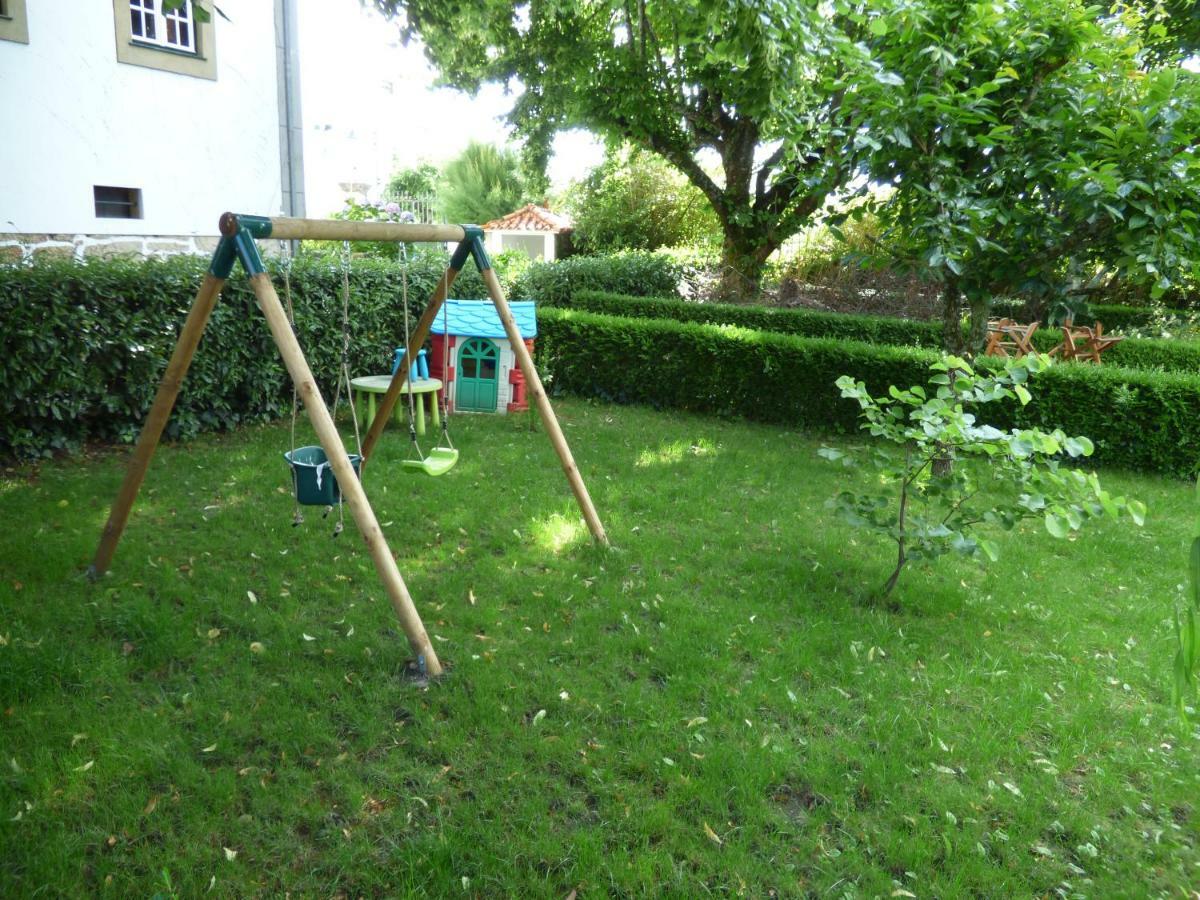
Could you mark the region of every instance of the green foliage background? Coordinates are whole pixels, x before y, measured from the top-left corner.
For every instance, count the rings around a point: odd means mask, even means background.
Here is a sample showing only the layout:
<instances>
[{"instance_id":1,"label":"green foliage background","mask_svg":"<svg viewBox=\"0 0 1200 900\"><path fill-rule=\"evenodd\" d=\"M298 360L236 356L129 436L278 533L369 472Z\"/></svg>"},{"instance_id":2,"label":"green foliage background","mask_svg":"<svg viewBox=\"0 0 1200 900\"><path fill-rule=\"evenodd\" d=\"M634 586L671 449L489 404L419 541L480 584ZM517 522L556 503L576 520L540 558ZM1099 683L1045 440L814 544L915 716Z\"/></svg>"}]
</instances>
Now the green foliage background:
<instances>
[{"instance_id":1,"label":"green foliage background","mask_svg":"<svg viewBox=\"0 0 1200 900\"><path fill-rule=\"evenodd\" d=\"M126 442L135 438L208 263L203 258L177 257L167 260L90 260L82 264L60 261L0 269L0 405L0 458L36 456L75 447L87 440ZM223 430L280 416L291 402L286 376L246 279L236 269L215 309L167 427L167 439L184 439L202 431ZM351 370L358 372L389 372L393 349L403 334L400 268L394 263L356 257L351 267ZM298 336L327 401L332 401L341 344L341 270L337 258L306 255L295 260L291 280ZM445 254L422 253L409 265L409 314L417 317L445 269ZM455 297L482 300L486 295L479 273L467 268L455 284ZM281 297L283 289L278 260L267 260Z\"/></svg>"},{"instance_id":2,"label":"green foliage background","mask_svg":"<svg viewBox=\"0 0 1200 900\"><path fill-rule=\"evenodd\" d=\"M923 384L940 353L929 349L871 344L859 341L813 338L726 326L607 316L572 310L543 308L539 312L539 363L549 375L555 389L621 403L636 403L708 414L736 416L811 429L824 433L857 431L858 407L840 397L834 381L848 371L881 395L892 385ZM1058 428L1093 438L1096 463L1187 476L1197 471L1195 447L1200 445L1200 375L1080 365L1056 365L1031 380L1035 400L1025 407L999 404L991 424L1001 428L1018 427ZM1000 361L982 360L984 368Z\"/></svg>"},{"instance_id":3,"label":"green foliage background","mask_svg":"<svg viewBox=\"0 0 1200 900\"><path fill-rule=\"evenodd\" d=\"M481 224L513 211L528 202L526 182L522 174L522 164L517 154L509 149L472 141L461 154L445 165L438 188L438 202L442 214L448 222Z\"/></svg>"},{"instance_id":4,"label":"green foliage background","mask_svg":"<svg viewBox=\"0 0 1200 900\"><path fill-rule=\"evenodd\" d=\"M600 314L736 326L807 337L831 338L880 344L938 349L941 345L941 324L929 321L739 304L702 304L667 298L627 296L604 291L578 290L563 305ZM1105 364L1142 369L1158 369L1200 374L1200 343L1180 340L1128 339L1105 352ZM1118 320L1135 321L1147 311L1124 307L1093 307L1106 324L1108 311ZM1037 349L1046 353L1061 341L1059 329L1042 329L1034 334L1033 342Z\"/></svg>"}]
</instances>

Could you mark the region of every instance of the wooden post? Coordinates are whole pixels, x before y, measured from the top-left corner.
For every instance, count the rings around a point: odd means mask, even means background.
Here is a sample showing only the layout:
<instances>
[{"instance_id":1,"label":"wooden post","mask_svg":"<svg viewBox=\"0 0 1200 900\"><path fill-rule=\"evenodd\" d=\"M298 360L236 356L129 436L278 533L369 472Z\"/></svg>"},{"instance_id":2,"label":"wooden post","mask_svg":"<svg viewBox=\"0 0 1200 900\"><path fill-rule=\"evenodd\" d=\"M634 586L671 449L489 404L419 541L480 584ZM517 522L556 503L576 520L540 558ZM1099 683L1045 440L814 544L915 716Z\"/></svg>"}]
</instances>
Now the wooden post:
<instances>
[{"instance_id":1,"label":"wooden post","mask_svg":"<svg viewBox=\"0 0 1200 900\"><path fill-rule=\"evenodd\" d=\"M380 402L379 412L375 417L362 444L363 467L369 461L374 447L388 422L419 350L427 338L438 313L459 273L458 269L450 267L440 281L408 341L403 361L397 370ZM437 404L436 393L432 401Z\"/></svg>"},{"instance_id":2,"label":"wooden post","mask_svg":"<svg viewBox=\"0 0 1200 900\"><path fill-rule=\"evenodd\" d=\"M150 463L172 410L181 385L226 279L208 273L203 281L179 336L130 460L124 480L111 509L92 563L88 571L89 578L96 579L107 571Z\"/></svg>"},{"instance_id":3,"label":"wooden post","mask_svg":"<svg viewBox=\"0 0 1200 900\"><path fill-rule=\"evenodd\" d=\"M380 578L418 660L424 660L425 672L431 676L441 675L442 667L388 546L364 491L349 461L341 438L321 396L310 368L267 274L259 272L251 277L251 285L290 375L304 404L346 503L370 553Z\"/></svg>"},{"instance_id":4,"label":"wooden post","mask_svg":"<svg viewBox=\"0 0 1200 900\"><path fill-rule=\"evenodd\" d=\"M488 267L481 273L511 346L527 383L527 390L536 404L553 446L558 455L570 486L594 540L601 545L608 546L609 541L544 389L531 357L517 326L503 293L502 288L493 268Z\"/></svg>"}]
</instances>

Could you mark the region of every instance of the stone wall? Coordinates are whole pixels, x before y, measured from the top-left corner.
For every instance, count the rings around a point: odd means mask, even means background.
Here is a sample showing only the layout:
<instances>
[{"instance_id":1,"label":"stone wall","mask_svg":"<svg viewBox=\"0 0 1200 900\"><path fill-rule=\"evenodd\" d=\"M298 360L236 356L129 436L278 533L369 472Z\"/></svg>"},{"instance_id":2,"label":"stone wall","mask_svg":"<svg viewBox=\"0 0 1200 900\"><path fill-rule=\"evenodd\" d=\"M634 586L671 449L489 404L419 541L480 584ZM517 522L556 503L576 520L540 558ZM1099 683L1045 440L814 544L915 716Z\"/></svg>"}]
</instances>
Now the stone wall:
<instances>
[{"instance_id":1,"label":"stone wall","mask_svg":"<svg viewBox=\"0 0 1200 900\"><path fill-rule=\"evenodd\" d=\"M134 236L71 234L26 234L0 233L0 262L15 262L54 257L81 260L88 257L106 258L115 256L148 257L165 257L183 254L209 256L214 252L219 238L212 236Z\"/></svg>"},{"instance_id":2,"label":"stone wall","mask_svg":"<svg viewBox=\"0 0 1200 900\"><path fill-rule=\"evenodd\" d=\"M174 236L58 234L28 234L0 233L0 263L13 263L43 258L70 258L80 261L86 258L108 258L118 256L163 258L181 254L211 257L220 239L216 236ZM260 253L264 256L279 255L278 242L262 240L259 244Z\"/></svg>"}]
</instances>

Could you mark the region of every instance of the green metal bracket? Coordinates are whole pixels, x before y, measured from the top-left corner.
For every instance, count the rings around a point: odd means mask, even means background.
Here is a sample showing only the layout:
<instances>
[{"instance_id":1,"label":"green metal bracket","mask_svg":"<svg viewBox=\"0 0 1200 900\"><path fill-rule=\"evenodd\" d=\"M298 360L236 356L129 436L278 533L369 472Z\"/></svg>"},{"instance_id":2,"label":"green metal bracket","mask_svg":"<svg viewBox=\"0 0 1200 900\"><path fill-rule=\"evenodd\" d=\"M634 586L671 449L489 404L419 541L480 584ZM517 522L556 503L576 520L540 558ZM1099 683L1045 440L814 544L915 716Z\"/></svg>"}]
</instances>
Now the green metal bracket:
<instances>
[{"instance_id":1,"label":"green metal bracket","mask_svg":"<svg viewBox=\"0 0 1200 900\"><path fill-rule=\"evenodd\" d=\"M465 234L463 240L456 246L448 266L455 271L460 271L465 263L468 256L473 258L479 271L483 271L492 267L484 245L484 233L481 227L476 225L462 225Z\"/></svg>"},{"instance_id":2,"label":"green metal bracket","mask_svg":"<svg viewBox=\"0 0 1200 900\"><path fill-rule=\"evenodd\" d=\"M468 240L462 240L456 247L451 257L449 264L449 268L457 272L461 270L467 259L471 254L471 246L472 242Z\"/></svg>"},{"instance_id":3,"label":"green metal bracket","mask_svg":"<svg viewBox=\"0 0 1200 900\"><path fill-rule=\"evenodd\" d=\"M249 232L255 239L265 239L271 237L272 231L271 220L266 217L247 215L237 215L238 233Z\"/></svg>"},{"instance_id":4,"label":"green metal bracket","mask_svg":"<svg viewBox=\"0 0 1200 900\"><path fill-rule=\"evenodd\" d=\"M237 256L249 276L261 274L267 271L260 255L252 231L240 229L233 239L236 248Z\"/></svg>"},{"instance_id":5,"label":"green metal bracket","mask_svg":"<svg viewBox=\"0 0 1200 900\"><path fill-rule=\"evenodd\" d=\"M491 268L492 266L484 245L482 235L471 239L471 254L475 261L477 267L481 273L486 270Z\"/></svg>"},{"instance_id":6,"label":"green metal bracket","mask_svg":"<svg viewBox=\"0 0 1200 900\"><path fill-rule=\"evenodd\" d=\"M210 263L209 273L218 278L227 280L237 259L237 254L234 238L222 235Z\"/></svg>"}]
</instances>

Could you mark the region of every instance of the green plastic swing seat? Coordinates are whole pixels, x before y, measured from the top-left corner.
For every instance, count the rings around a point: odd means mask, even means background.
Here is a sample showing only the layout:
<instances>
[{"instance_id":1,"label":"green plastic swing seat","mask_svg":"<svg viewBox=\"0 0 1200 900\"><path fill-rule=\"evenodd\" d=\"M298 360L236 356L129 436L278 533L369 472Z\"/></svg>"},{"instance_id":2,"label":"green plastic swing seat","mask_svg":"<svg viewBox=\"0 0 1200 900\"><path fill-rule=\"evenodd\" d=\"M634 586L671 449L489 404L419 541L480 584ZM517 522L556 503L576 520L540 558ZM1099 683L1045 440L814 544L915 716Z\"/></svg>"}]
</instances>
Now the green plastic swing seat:
<instances>
[{"instance_id":1,"label":"green plastic swing seat","mask_svg":"<svg viewBox=\"0 0 1200 900\"><path fill-rule=\"evenodd\" d=\"M292 468L294 488L297 502L302 505L319 506L333 506L339 503L341 492L325 451L319 446L305 446L282 454ZM357 454L346 454L357 476L360 475L361 456Z\"/></svg>"},{"instance_id":2,"label":"green plastic swing seat","mask_svg":"<svg viewBox=\"0 0 1200 900\"><path fill-rule=\"evenodd\" d=\"M425 459L407 459L401 462L403 472L421 473L433 476L439 476L446 473L456 464L459 454L457 449L446 447L434 447Z\"/></svg>"}]
</instances>

